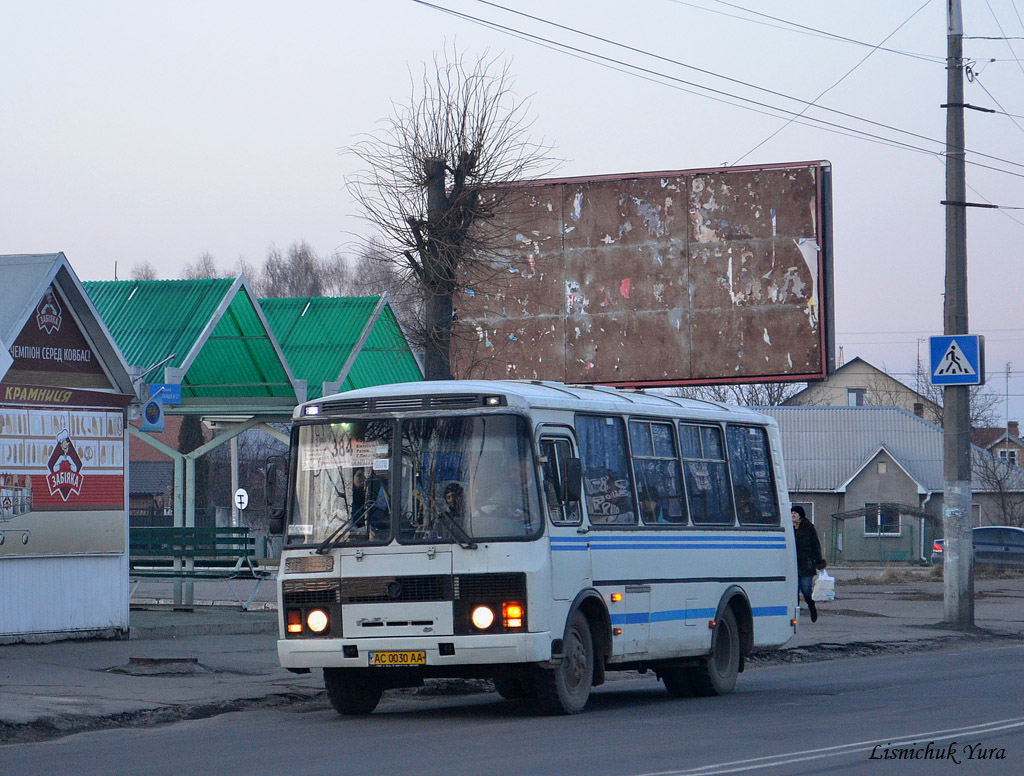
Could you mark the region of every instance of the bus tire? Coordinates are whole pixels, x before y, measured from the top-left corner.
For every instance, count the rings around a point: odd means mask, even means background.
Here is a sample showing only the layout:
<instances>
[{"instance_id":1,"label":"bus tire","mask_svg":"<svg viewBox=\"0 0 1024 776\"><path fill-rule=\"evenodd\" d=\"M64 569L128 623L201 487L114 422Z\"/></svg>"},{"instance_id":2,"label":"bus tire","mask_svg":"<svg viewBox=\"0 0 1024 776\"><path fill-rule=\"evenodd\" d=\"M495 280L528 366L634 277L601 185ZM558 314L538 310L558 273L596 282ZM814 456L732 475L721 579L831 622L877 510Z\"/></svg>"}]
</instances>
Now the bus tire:
<instances>
[{"instance_id":1,"label":"bus tire","mask_svg":"<svg viewBox=\"0 0 1024 776\"><path fill-rule=\"evenodd\" d=\"M507 700L517 700L535 697L533 685L528 676L518 673L504 674L494 677L493 681L497 692L503 698Z\"/></svg>"},{"instance_id":2,"label":"bus tire","mask_svg":"<svg viewBox=\"0 0 1024 776\"><path fill-rule=\"evenodd\" d=\"M740 643L738 626L732 610L727 606L718 619L713 634L711 653L696 667L690 670L690 677L695 695L707 697L727 694L734 688L739 670L740 658Z\"/></svg>"},{"instance_id":3,"label":"bus tire","mask_svg":"<svg viewBox=\"0 0 1024 776\"><path fill-rule=\"evenodd\" d=\"M667 667L659 670L659 675L667 691L672 697L679 698L693 697L695 695L690 669L679 667Z\"/></svg>"},{"instance_id":4,"label":"bus tire","mask_svg":"<svg viewBox=\"0 0 1024 776\"><path fill-rule=\"evenodd\" d=\"M331 704L337 712L343 715L369 715L377 706L382 696L383 687L368 674L369 669L324 668L325 687Z\"/></svg>"},{"instance_id":5,"label":"bus tire","mask_svg":"<svg viewBox=\"0 0 1024 776\"><path fill-rule=\"evenodd\" d=\"M588 621L581 611L576 611L571 617L563 642L562 660L554 669L539 669L536 679L536 692L541 710L547 714L558 715L574 714L583 710L589 698L594 674L594 657L593 640Z\"/></svg>"}]
</instances>

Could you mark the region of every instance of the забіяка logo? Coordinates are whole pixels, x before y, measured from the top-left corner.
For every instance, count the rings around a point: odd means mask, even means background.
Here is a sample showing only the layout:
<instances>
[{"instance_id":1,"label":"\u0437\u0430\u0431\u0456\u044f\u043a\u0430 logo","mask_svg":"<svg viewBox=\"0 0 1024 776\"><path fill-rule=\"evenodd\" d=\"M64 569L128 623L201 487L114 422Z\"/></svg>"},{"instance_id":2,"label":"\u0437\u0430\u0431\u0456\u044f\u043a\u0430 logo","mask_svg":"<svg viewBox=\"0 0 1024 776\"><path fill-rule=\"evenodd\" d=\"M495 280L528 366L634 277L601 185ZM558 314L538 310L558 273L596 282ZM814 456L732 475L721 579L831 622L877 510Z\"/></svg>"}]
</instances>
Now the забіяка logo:
<instances>
[{"instance_id":1,"label":"\u0437\u0430\u0431\u0456\u044f\u043a\u0430 logo","mask_svg":"<svg viewBox=\"0 0 1024 776\"><path fill-rule=\"evenodd\" d=\"M80 495L83 478L81 471L82 465L81 459L66 429L57 434L57 443L49 458L47 465L48 472L46 478L51 496L59 494L65 503L72 494Z\"/></svg>"},{"instance_id":2,"label":"\u0437\u0430\u0431\u0456\u044f\u043a\u0430 logo","mask_svg":"<svg viewBox=\"0 0 1024 776\"><path fill-rule=\"evenodd\" d=\"M62 309L54 291L51 287L46 293L36 309L36 319L39 330L44 331L49 334L59 331L62 321Z\"/></svg>"}]
</instances>

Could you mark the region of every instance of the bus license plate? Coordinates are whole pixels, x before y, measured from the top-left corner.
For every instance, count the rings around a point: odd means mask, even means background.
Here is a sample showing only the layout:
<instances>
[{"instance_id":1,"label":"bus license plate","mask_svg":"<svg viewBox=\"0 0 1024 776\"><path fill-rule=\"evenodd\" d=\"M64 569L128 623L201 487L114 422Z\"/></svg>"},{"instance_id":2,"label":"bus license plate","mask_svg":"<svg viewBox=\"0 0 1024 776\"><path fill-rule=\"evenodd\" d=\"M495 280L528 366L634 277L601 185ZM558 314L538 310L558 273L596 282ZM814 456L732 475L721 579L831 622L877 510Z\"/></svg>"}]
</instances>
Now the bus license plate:
<instances>
[{"instance_id":1,"label":"bus license plate","mask_svg":"<svg viewBox=\"0 0 1024 776\"><path fill-rule=\"evenodd\" d=\"M384 667L403 666L426 665L426 655L425 651L379 651L369 653L369 665Z\"/></svg>"}]
</instances>

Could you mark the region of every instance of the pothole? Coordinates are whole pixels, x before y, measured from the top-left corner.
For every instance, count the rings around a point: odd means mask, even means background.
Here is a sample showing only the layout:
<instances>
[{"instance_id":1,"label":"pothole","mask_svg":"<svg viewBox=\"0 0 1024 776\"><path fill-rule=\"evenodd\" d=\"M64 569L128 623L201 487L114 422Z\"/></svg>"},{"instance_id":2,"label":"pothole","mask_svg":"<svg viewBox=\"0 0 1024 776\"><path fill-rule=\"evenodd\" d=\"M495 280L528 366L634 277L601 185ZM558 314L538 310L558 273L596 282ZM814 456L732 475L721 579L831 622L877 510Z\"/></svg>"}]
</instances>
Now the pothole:
<instances>
[{"instance_id":1,"label":"pothole","mask_svg":"<svg viewBox=\"0 0 1024 776\"><path fill-rule=\"evenodd\" d=\"M208 669L201 665L197 658L152 658L130 657L127 665L106 669L106 673L114 673L135 676L156 676L179 677L207 673Z\"/></svg>"}]
</instances>

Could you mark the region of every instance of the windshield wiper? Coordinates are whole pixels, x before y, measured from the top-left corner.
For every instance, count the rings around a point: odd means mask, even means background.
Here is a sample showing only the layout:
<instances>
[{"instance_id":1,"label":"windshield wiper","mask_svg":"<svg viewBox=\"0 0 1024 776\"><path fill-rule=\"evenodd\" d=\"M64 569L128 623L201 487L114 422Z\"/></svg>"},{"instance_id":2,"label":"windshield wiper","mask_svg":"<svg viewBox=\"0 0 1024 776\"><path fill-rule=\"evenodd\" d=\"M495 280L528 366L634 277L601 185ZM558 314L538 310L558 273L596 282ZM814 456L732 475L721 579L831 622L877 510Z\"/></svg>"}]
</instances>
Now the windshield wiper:
<instances>
[{"instance_id":1,"label":"windshield wiper","mask_svg":"<svg viewBox=\"0 0 1024 776\"><path fill-rule=\"evenodd\" d=\"M351 518L336 529L323 540L317 547L315 551L318 554L325 554L328 549L341 535L350 531L354 528L360 520L366 519L366 515L362 514ZM368 520L366 525L367 535L369 535L369 527Z\"/></svg>"},{"instance_id":2,"label":"windshield wiper","mask_svg":"<svg viewBox=\"0 0 1024 776\"><path fill-rule=\"evenodd\" d=\"M441 520L448 528L454 536L457 543L462 547L466 549L477 549L478 545L474 542L472 538L453 517L446 512L441 511L436 514L436 518Z\"/></svg>"}]
</instances>

